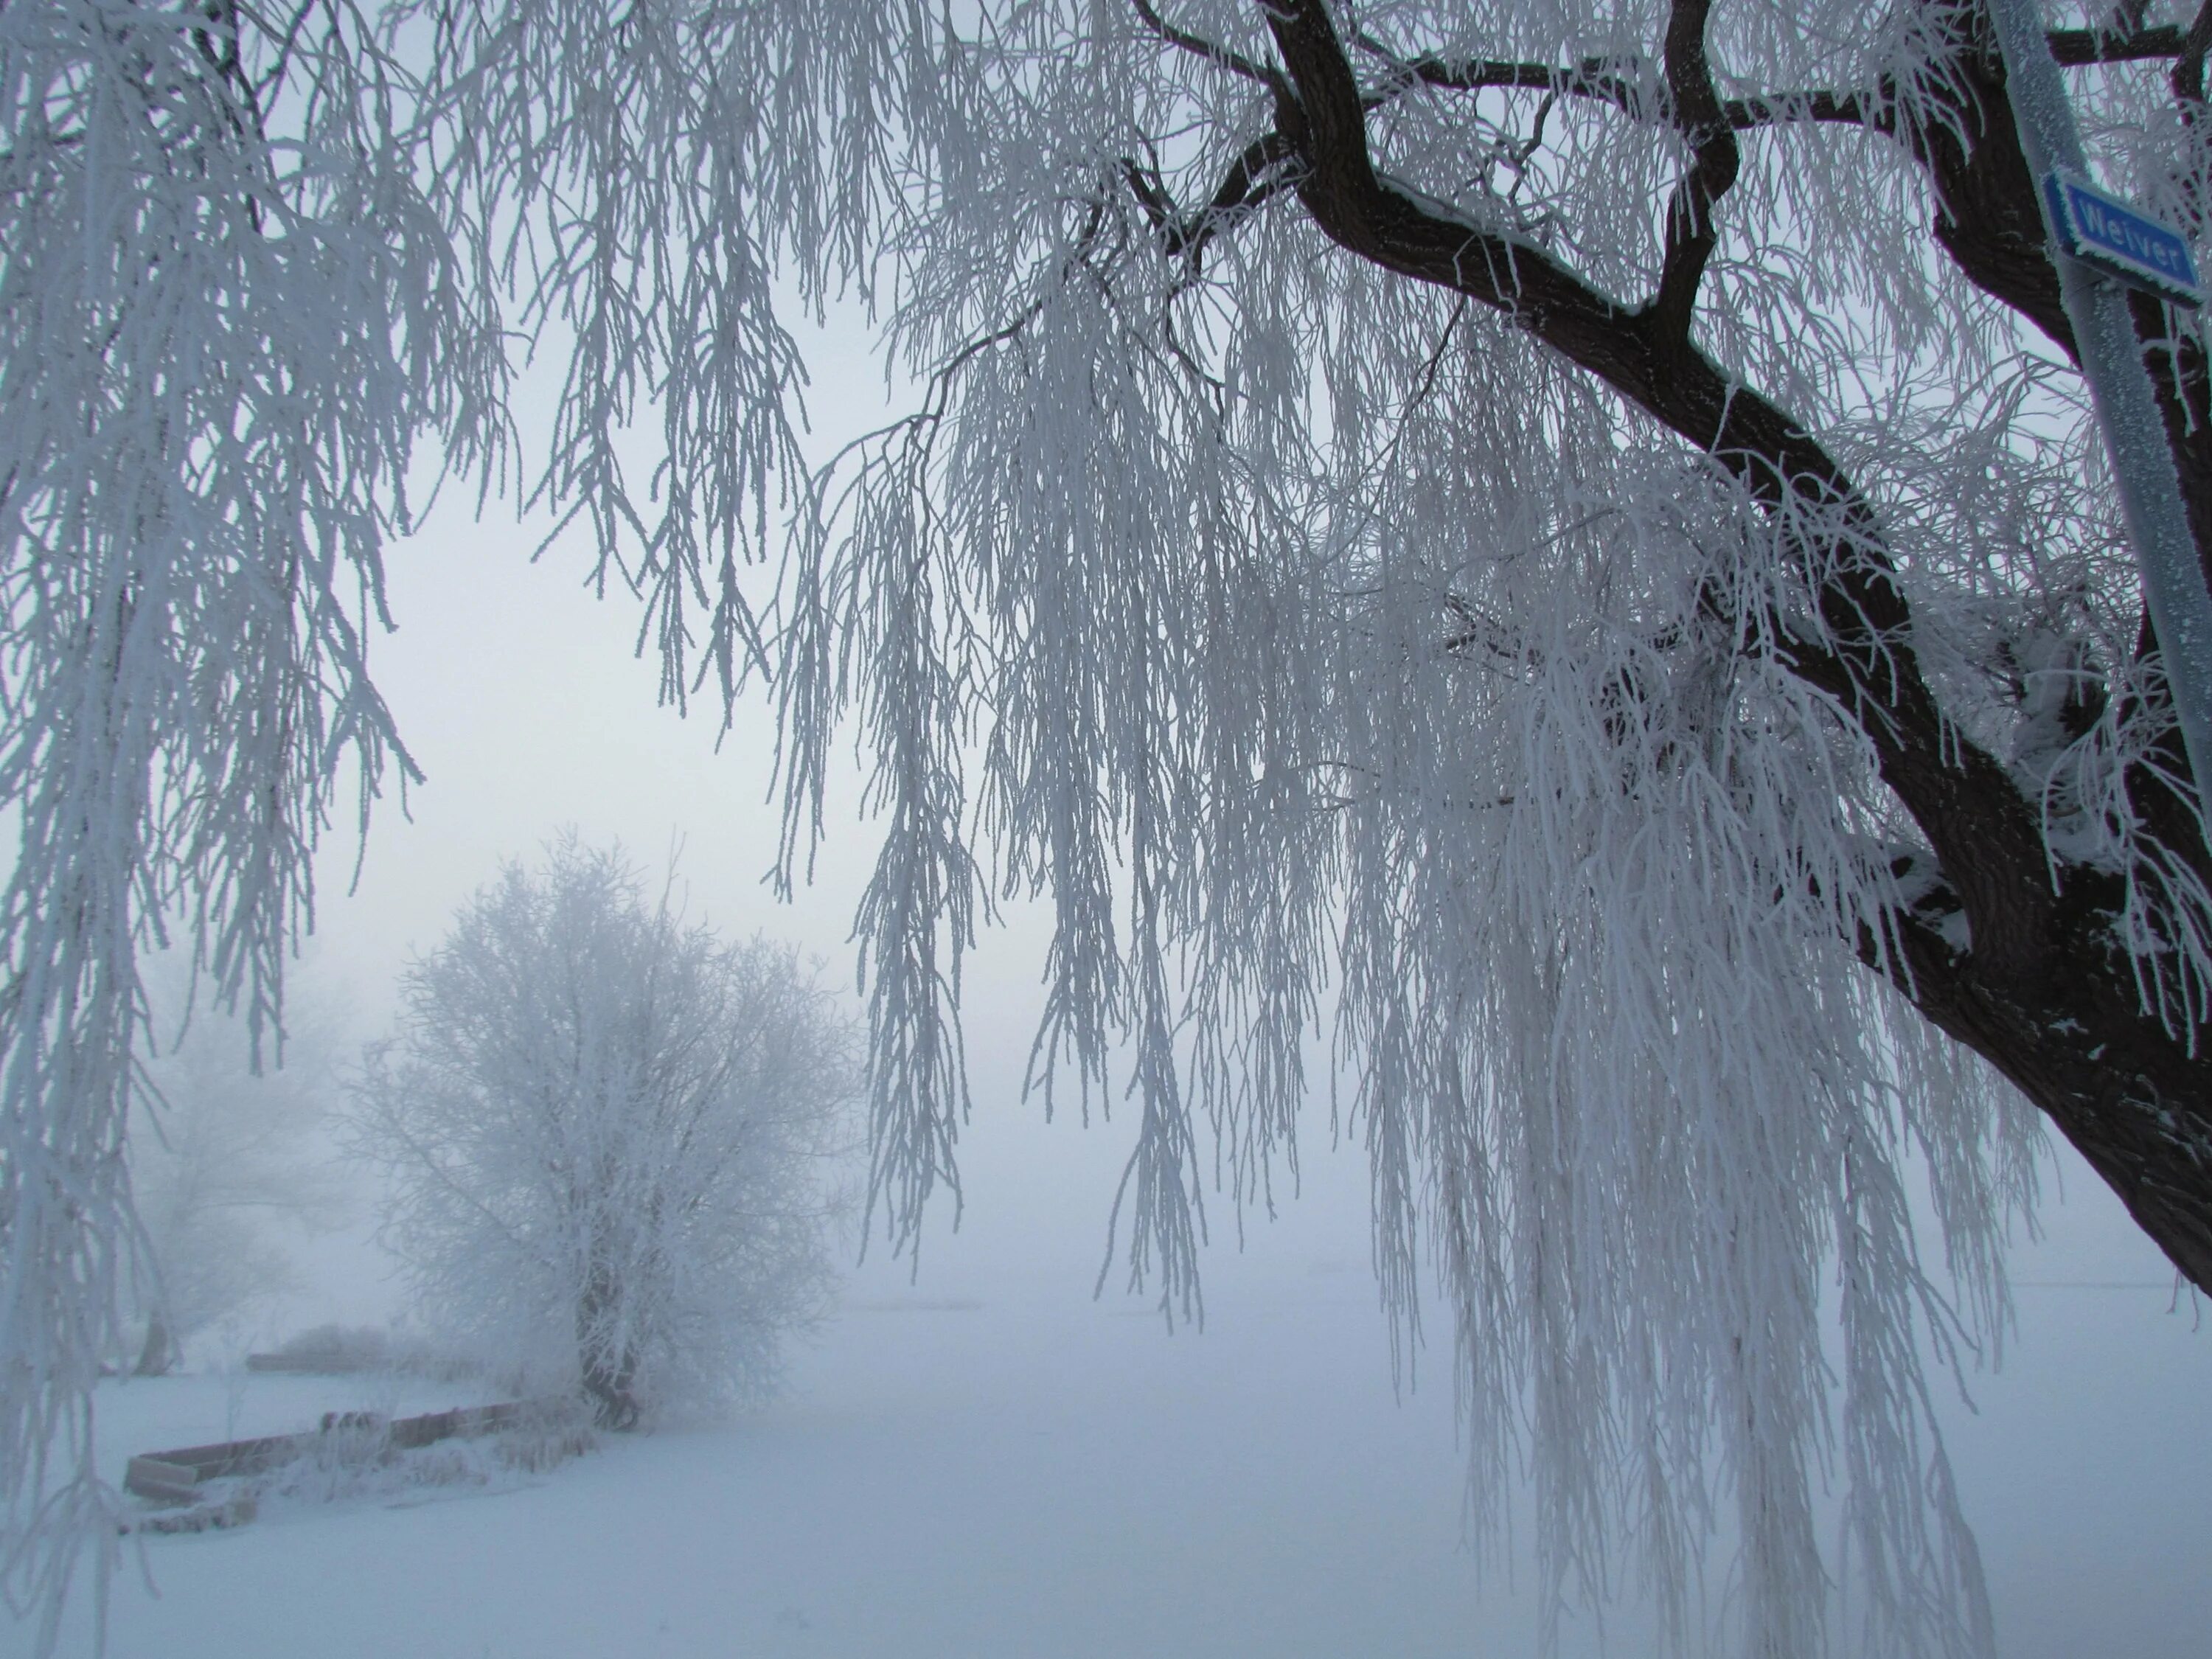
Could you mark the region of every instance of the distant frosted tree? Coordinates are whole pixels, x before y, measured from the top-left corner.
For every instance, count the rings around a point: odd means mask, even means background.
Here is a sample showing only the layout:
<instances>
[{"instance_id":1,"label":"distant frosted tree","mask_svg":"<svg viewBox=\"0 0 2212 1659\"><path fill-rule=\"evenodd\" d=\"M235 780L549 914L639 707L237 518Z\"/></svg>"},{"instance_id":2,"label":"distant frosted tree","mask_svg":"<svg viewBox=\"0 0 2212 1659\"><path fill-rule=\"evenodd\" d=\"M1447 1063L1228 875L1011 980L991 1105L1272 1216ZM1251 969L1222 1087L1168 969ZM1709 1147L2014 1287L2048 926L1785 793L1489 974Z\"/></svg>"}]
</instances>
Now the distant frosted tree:
<instances>
[{"instance_id":1,"label":"distant frosted tree","mask_svg":"<svg viewBox=\"0 0 2212 1659\"><path fill-rule=\"evenodd\" d=\"M397 1035L368 1048L354 1093L350 1143L386 1174L392 1191L380 1235L405 1265L423 1315L535 1389L580 1389L605 1425L627 1429L654 1407L757 1397L773 1382L781 1337L818 1315L831 1282L829 1247L840 1137L856 1085L851 1031L791 949L759 939L732 945L642 896L637 871L621 855L560 839L537 871L514 863L464 907L448 939L405 973Z\"/></svg>"},{"instance_id":2,"label":"distant frosted tree","mask_svg":"<svg viewBox=\"0 0 2212 1659\"><path fill-rule=\"evenodd\" d=\"M457 477L579 519L643 601L670 699L778 670L793 870L811 849L840 725L860 728L887 836L859 926L871 996L875 1192L902 1239L953 1168L962 1112L959 963L999 892L1048 892L1056 921L1038 1063L1098 1084L1120 1042L1133 1057L1139 1142L1124 1198L1134 1269L1191 1294L1204 1134L1242 1200L1295 1151L1305 1040L1331 1021L1374 1164L1379 1263L1401 1311L1424 1247L1447 1290L1484 1503L1526 1437L1547 1596L1604 1595L1632 1553L1683 1631L1713 1516L1733 1510L1740 1641L1762 1655L1814 1651L1833 1613L1814 1515L1821 1468L1844 1489L1853 1598L1878 1649L1984 1649L1990 1626L1917 1357L2002 1330L2004 1218L2029 1198L2038 1123L2069 1137L2191 1283L2212 1287L2212 857L2086 405L1984 0L985 0L950 9L854 0L499 1L362 10L20 0L0 12L0 569L7 573L1 794L25 848L0 912L8 1067L0 1079L0 1458L17 1592L56 1585L98 1516L84 1401L114 1324L137 947L179 906L222 991L266 1022L325 811L403 766L361 655L421 439ZM2047 15L2101 176L2202 238L2212 11L2064 3ZM779 294L817 314L838 293L871 309L912 416L810 473ZM2212 550L2212 416L2202 320L2143 299L2133 312L2201 546ZM520 346L554 366L544 447L525 453L508 410ZM776 607L750 611L738 568L791 533ZM634 480L618 440L645 420L664 454ZM1924 1176L1936 1230L1923 1238L1905 1194Z\"/></svg>"},{"instance_id":3,"label":"distant frosted tree","mask_svg":"<svg viewBox=\"0 0 2212 1659\"><path fill-rule=\"evenodd\" d=\"M288 1291L297 1283L284 1234L331 1224L343 1209L344 1183L316 1137L336 1085L326 1036L294 1032L285 1066L255 1073L246 1063L249 1048L228 1021L204 1014L147 1067L155 1087L142 1102L127 1144L134 1200L157 1275L143 1283L136 1303L145 1324L134 1368L141 1375L161 1374L174 1365L189 1338L260 1298Z\"/></svg>"}]
</instances>

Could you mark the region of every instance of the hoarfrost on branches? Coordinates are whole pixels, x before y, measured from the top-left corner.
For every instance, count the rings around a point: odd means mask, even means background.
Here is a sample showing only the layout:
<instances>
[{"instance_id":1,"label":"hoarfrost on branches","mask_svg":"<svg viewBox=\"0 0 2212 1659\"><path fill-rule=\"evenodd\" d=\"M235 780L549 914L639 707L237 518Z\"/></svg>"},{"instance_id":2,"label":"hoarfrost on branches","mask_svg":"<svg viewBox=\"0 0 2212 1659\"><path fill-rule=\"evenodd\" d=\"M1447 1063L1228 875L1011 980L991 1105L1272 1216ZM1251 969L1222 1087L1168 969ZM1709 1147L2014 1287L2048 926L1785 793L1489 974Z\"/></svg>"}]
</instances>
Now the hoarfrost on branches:
<instances>
[{"instance_id":1,"label":"hoarfrost on branches","mask_svg":"<svg viewBox=\"0 0 2212 1659\"><path fill-rule=\"evenodd\" d=\"M1999 1337L2005 1219L2030 1200L2039 1123L2067 1135L2191 1282L2212 1287L2211 854L2106 478L1985 10L1978 2L989 0L960 9L707 0L614 9L552 1L272 15L40 0L0 12L4 141L8 793L25 845L7 906L5 1437L16 1589L69 1561L33 1453L83 1401L127 1231L116 1161L137 1001L132 952L184 900L221 992L273 1017L280 952L343 760L372 794L395 739L361 669L382 538L411 521L401 481L419 437L459 477L586 521L607 576L640 592L670 699L778 672L792 873L813 849L838 731L858 726L886 841L859 919L872 1041L874 1196L896 1237L957 1173L960 961L1000 894L1047 893L1056 921L1035 1073L1098 1089L1126 1043L1139 1123L1121 1210L1133 1269L1172 1301L1193 1297L1206 1137L1237 1200L1264 1200L1296 1147L1310 1035L1327 1025L1374 1164L1378 1266L1404 1320L1423 1249L1448 1291L1482 1501L1526 1445L1547 1594L1602 1597L1635 1565L1691 1639L1694 1568L1731 1502L1746 1650L1814 1651L1835 1618L1834 1577L1876 1650L1977 1651L1990 1627L1917 1358ZM2154 2L2046 17L2101 177L2202 238L2211 12ZM796 423L800 361L774 305L871 307L914 412L809 475ZM2130 304L2202 550L2212 547L2212 424L2202 323L2143 297ZM512 330L564 366L546 443L526 452L507 420ZM1823 1569L1814 1494L1831 1468L1844 1488L1850 1573ZM737 565L790 535L775 611L747 611ZM634 484L616 437L649 419L665 458ZM1915 1230L1905 1193L1924 1175L1936 1234Z\"/></svg>"},{"instance_id":2,"label":"hoarfrost on branches","mask_svg":"<svg viewBox=\"0 0 2212 1659\"><path fill-rule=\"evenodd\" d=\"M408 486L422 440L448 475L590 517L605 564L647 593L678 690L694 604L714 617L715 667L734 684L744 632L730 558L757 539L793 448L782 398L798 367L766 304L769 252L819 264L853 237L825 217L867 203L865 156L828 167L838 77L881 69L861 27L838 34L821 79L800 32L734 14L623 17L556 4L444 12L32 0L0 14L0 797L19 851L0 910L0 1590L37 1614L45 1646L88 1540L102 1583L114 1564L114 1500L95 1477L89 1395L138 1254L121 1145L147 1032L137 957L173 935L262 1044L281 1031L283 955L313 915L310 858L335 809L361 815L409 762L366 671L367 641L385 617L381 548L416 520ZM526 475L507 409L514 353L548 328L573 349L548 447ZM616 434L651 397L679 467L635 489L615 459Z\"/></svg>"},{"instance_id":3,"label":"hoarfrost on branches","mask_svg":"<svg viewBox=\"0 0 2212 1659\"><path fill-rule=\"evenodd\" d=\"M774 1384L781 1338L816 1317L827 1294L836 1154L853 1086L849 1032L790 950L760 939L732 945L641 894L638 872L618 852L595 852L567 837L552 844L542 871L512 865L465 906L449 938L406 973L397 1035L369 1048L354 1091L350 1143L387 1176L391 1196L380 1234L404 1263L423 1316L527 1392L581 1391L605 1426L627 1429L653 1411L758 1398Z\"/></svg>"}]
</instances>

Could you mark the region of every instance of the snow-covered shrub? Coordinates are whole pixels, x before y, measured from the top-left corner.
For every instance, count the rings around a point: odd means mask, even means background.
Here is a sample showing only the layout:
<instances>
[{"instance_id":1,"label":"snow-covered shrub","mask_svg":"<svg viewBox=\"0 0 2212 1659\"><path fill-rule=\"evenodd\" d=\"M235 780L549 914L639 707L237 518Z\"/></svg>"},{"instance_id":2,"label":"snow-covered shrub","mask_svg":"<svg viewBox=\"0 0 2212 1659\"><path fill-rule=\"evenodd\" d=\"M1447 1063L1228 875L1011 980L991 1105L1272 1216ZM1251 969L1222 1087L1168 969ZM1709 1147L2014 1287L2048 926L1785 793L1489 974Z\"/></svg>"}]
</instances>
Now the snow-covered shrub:
<instances>
[{"instance_id":1,"label":"snow-covered shrub","mask_svg":"<svg viewBox=\"0 0 2212 1659\"><path fill-rule=\"evenodd\" d=\"M400 1443L389 1420L372 1415L328 1424L307 1454L233 1483L236 1492L252 1498L254 1513L265 1516L288 1510L367 1500L391 1501L428 1487L496 1489L515 1486L592 1449L595 1440L581 1413L574 1406L542 1402L490 1433L453 1435L422 1446Z\"/></svg>"},{"instance_id":2,"label":"snow-covered shrub","mask_svg":"<svg viewBox=\"0 0 2212 1659\"><path fill-rule=\"evenodd\" d=\"M619 851L593 851L570 836L554 842L540 869L514 863L464 906L451 936L405 974L398 1033L368 1048L355 1090L351 1143L391 1177L382 1236L404 1262L428 1319L474 1346L490 1369L532 1390L580 1389L605 1425L627 1427L653 1408L753 1398L773 1382L780 1336L817 1315L830 1280L825 1228L832 1211L831 1164L854 1086L848 1027L792 950L760 939L732 945L642 894L639 872Z\"/></svg>"}]
</instances>

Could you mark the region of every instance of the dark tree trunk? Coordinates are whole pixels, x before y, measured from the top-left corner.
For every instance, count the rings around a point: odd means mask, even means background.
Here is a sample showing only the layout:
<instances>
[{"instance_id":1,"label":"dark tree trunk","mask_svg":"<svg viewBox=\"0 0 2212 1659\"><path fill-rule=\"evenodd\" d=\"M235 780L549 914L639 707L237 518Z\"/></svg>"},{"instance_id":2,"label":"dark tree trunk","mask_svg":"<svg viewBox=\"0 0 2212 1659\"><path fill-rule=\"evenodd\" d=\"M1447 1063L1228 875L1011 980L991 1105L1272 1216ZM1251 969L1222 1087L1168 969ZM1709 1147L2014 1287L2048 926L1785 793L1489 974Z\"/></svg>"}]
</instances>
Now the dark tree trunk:
<instances>
[{"instance_id":1,"label":"dark tree trunk","mask_svg":"<svg viewBox=\"0 0 2212 1659\"><path fill-rule=\"evenodd\" d=\"M147 1377L167 1375L176 1362L176 1346L161 1312L156 1311L149 1318L143 1342L132 1374L137 1376Z\"/></svg>"},{"instance_id":2,"label":"dark tree trunk","mask_svg":"<svg viewBox=\"0 0 2212 1659\"><path fill-rule=\"evenodd\" d=\"M578 1305L576 1323L581 1388L592 1404L595 1420L602 1427L617 1432L635 1428L642 1413L635 1392L638 1360L633 1347L614 1339L611 1328L617 1322L620 1289L609 1268L601 1264L592 1268Z\"/></svg>"},{"instance_id":3,"label":"dark tree trunk","mask_svg":"<svg viewBox=\"0 0 2212 1659\"><path fill-rule=\"evenodd\" d=\"M617 1432L635 1427L642 1411L633 1390L635 1370L635 1357L625 1353L614 1356L597 1356L586 1364L581 1376L584 1391L592 1402L594 1419L599 1426Z\"/></svg>"}]
</instances>

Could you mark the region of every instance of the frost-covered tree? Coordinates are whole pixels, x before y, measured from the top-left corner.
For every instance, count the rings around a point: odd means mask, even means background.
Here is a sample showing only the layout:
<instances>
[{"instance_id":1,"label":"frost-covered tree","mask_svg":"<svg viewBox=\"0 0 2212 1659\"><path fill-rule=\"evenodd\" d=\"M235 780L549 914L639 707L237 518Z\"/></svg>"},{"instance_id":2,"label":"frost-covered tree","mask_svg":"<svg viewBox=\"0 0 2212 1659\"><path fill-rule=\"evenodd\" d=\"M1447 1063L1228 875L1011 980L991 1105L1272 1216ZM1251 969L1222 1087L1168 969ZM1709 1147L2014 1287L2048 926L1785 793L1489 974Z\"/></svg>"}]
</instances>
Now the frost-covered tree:
<instances>
[{"instance_id":1,"label":"frost-covered tree","mask_svg":"<svg viewBox=\"0 0 2212 1659\"><path fill-rule=\"evenodd\" d=\"M817 1316L831 1283L828 1237L837 1193L835 1162L856 1084L850 1030L791 949L761 939L731 945L642 894L638 871L617 851L592 851L569 837L551 843L542 869L512 864L464 906L447 939L405 972L397 1035L368 1048L355 1085L349 1142L386 1176L390 1193L380 1235L404 1262L425 1318L533 1390L580 1390L605 1425L627 1429L648 1410L758 1397L774 1382L781 1338Z\"/></svg>"},{"instance_id":2,"label":"frost-covered tree","mask_svg":"<svg viewBox=\"0 0 2212 1659\"><path fill-rule=\"evenodd\" d=\"M2212 1287L2212 856L2108 486L1983 0L981 0L949 9L853 0L478 0L379 9L21 0L0 10L0 506L8 724L0 785L25 847L7 897L0 1438L14 1539L59 1538L91 1496L40 1464L112 1324L137 945L182 897L222 989L265 1016L341 760L372 793L393 739L360 656L418 440L462 477L580 519L644 600L671 697L779 670L793 871L811 849L840 723L862 731L887 837L860 921L872 1002L875 1190L902 1237L952 1167L962 1111L958 963L999 892L1047 892L1056 922L1037 1067L1097 1083L1126 1042L1139 1119L1125 1204L1136 1269L1190 1292L1205 1133L1242 1200L1293 1152L1310 1030L1328 1024L1374 1162L1379 1263L1399 1309L1427 1248L1455 1318L1480 1493L1526 1436L1547 1592L1605 1595L1629 1557L1682 1622L1713 1518L1732 1504L1741 1641L1763 1654L1812 1651L1831 1613L1814 1510L1820 1469L1838 1472L1857 1607L1877 1647L1974 1649L1989 1628L1917 1358L2002 1328L2003 1218L2029 1195L2038 1124L2068 1137L2192 1284ZM2045 17L2105 179L2201 234L2211 11L2066 3ZM867 307L911 416L811 473L796 416L802 362L775 307ZM2212 551L2212 417L2201 322L2144 299L2133 310L2200 547ZM512 362L532 343L557 369L540 447L509 424ZM791 534L775 609L749 609L738 567ZM664 455L634 484L617 437L647 419ZM12 1583L69 1559L18 1543Z\"/></svg>"},{"instance_id":3,"label":"frost-covered tree","mask_svg":"<svg viewBox=\"0 0 2212 1659\"><path fill-rule=\"evenodd\" d=\"M246 1062L250 1047L226 1020L203 1013L148 1065L153 1087L142 1101L128 1140L131 1188L155 1269L135 1298L144 1325L133 1368L140 1375L164 1374L177 1362L188 1339L258 1299L292 1289L296 1282L283 1234L330 1225L343 1209L345 1186L317 1133L335 1088L328 1032L292 1030L286 1065L256 1073Z\"/></svg>"}]
</instances>

